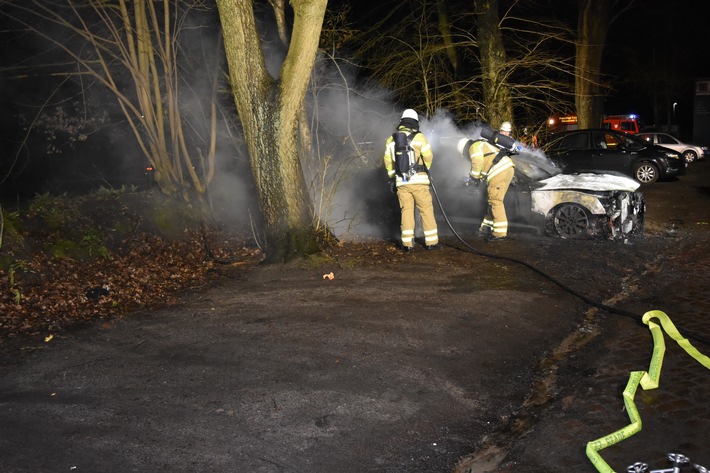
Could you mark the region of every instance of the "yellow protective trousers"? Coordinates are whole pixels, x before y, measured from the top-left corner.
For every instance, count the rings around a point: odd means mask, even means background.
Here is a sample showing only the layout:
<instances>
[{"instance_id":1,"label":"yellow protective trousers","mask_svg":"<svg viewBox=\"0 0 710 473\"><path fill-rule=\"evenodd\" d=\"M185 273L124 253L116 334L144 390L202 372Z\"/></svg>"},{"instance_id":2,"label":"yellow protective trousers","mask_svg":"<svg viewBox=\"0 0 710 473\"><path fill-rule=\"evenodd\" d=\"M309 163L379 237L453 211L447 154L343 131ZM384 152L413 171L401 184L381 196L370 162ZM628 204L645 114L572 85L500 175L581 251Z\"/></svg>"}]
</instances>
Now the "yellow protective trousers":
<instances>
[{"instance_id":1,"label":"yellow protective trousers","mask_svg":"<svg viewBox=\"0 0 710 473\"><path fill-rule=\"evenodd\" d=\"M504 205L504 198L509 187L515 171L512 166L497 173L493 176L488 178L487 183L487 209L486 214L480 226L480 231L491 231L493 236L502 237L507 236L508 226L507 214Z\"/></svg>"},{"instance_id":2,"label":"yellow protective trousers","mask_svg":"<svg viewBox=\"0 0 710 473\"><path fill-rule=\"evenodd\" d=\"M415 205L419 211L425 238L425 245L434 245L438 243L438 232L435 218L432 198L428 184L407 184L397 187L397 195L399 200L401 213L401 242L404 247L412 248L414 244L415 216Z\"/></svg>"}]
</instances>

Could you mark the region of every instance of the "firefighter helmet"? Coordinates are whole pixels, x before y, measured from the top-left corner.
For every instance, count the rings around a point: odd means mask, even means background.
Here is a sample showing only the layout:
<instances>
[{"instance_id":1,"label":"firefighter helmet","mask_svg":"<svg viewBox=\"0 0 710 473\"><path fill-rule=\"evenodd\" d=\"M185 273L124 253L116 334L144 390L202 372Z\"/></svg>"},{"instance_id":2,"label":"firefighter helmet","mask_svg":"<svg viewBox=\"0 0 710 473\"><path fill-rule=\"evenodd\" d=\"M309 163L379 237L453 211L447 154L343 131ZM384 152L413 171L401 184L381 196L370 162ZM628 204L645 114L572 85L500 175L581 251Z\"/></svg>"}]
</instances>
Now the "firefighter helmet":
<instances>
[{"instance_id":1,"label":"firefighter helmet","mask_svg":"<svg viewBox=\"0 0 710 473\"><path fill-rule=\"evenodd\" d=\"M512 132L512 126L510 122L509 121L505 121L501 124L499 132Z\"/></svg>"},{"instance_id":2,"label":"firefighter helmet","mask_svg":"<svg viewBox=\"0 0 710 473\"><path fill-rule=\"evenodd\" d=\"M463 138L459 140L457 147L459 154L464 155L464 152L468 150L473 143L473 141L468 139L469 138Z\"/></svg>"},{"instance_id":3,"label":"firefighter helmet","mask_svg":"<svg viewBox=\"0 0 710 473\"><path fill-rule=\"evenodd\" d=\"M418 115L416 111L412 109L405 109L401 117L401 119L409 118L418 121Z\"/></svg>"}]
</instances>

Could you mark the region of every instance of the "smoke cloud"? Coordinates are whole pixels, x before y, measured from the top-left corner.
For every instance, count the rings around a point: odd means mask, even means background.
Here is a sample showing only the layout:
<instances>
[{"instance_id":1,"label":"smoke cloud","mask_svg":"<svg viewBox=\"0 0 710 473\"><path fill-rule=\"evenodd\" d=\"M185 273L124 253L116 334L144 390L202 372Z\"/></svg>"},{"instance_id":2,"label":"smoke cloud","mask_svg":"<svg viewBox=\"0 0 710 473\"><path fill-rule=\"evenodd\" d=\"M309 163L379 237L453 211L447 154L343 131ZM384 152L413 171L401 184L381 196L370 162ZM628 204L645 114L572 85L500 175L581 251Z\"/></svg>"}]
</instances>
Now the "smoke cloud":
<instances>
[{"instance_id":1,"label":"smoke cloud","mask_svg":"<svg viewBox=\"0 0 710 473\"><path fill-rule=\"evenodd\" d=\"M326 92L318 94L318 121L327 124L328 135L342 137L329 148L324 143L321 149L330 149L327 157L337 164L337 170L328 176L336 191L325 207L321 207L321 215L340 239L345 240L367 237L395 239L399 236L399 208L396 195L390 194L383 162L385 141L396 129L405 106L393 104L386 91L371 90L353 93L354 80L347 80L348 87L343 85L346 80L341 69ZM419 110L420 128L432 146L434 158L430 173L433 184L435 205L440 234L452 233L447 227L450 222L456 231L471 231L478 227L486 209L485 190L468 183L470 160L462 157L457 150L458 141L463 138L478 140L486 124L479 121L459 126L447 110L439 110L432 116L426 116ZM539 149L524 148L512 157L520 172L533 179L541 179L560 172ZM317 203L319 198L317 188L314 197ZM337 87L331 86L339 81L341 85ZM530 211L523 208L514 211Z\"/></svg>"}]
</instances>

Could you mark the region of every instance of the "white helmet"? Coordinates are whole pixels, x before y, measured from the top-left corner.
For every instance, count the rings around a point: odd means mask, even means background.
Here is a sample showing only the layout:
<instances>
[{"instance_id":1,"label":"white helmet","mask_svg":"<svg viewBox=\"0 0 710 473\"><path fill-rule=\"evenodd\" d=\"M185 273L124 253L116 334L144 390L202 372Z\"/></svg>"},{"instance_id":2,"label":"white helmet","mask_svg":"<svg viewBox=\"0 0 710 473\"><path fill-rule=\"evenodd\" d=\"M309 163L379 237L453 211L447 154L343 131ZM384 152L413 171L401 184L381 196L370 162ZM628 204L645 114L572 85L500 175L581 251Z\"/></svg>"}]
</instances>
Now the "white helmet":
<instances>
[{"instance_id":1,"label":"white helmet","mask_svg":"<svg viewBox=\"0 0 710 473\"><path fill-rule=\"evenodd\" d=\"M416 111L412 109L405 109L401 117L401 119L410 118L418 121L418 115Z\"/></svg>"},{"instance_id":2,"label":"white helmet","mask_svg":"<svg viewBox=\"0 0 710 473\"><path fill-rule=\"evenodd\" d=\"M458 143L457 147L459 154L463 155L464 151L465 151L466 147L470 140L467 138L461 138Z\"/></svg>"},{"instance_id":3,"label":"white helmet","mask_svg":"<svg viewBox=\"0 0 710 473\"><path fill-rule=\"evenodd\" d=\"M510 122L509 121L505 121L501 124L499 132L500 131L503 132L512 132L512 126Z\"/></svg>"}]
</instances>

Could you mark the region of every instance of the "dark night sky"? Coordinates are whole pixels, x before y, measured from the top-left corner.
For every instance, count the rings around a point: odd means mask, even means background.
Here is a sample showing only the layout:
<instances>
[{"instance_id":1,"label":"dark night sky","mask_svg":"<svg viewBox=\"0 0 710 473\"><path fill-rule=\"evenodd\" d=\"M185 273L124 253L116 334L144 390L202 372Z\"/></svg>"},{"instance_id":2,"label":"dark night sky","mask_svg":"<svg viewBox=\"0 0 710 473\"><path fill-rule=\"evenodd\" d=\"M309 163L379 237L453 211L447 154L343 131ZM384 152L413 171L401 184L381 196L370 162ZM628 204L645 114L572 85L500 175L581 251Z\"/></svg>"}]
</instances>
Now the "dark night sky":
<instances>
[{"instance_id":1,"label":"dark night sky","mask_svg":"<svg viewBox=\"0 0 710 473\"><path fill-rule=\"evenodd\" d=\"M654 99L664 107L666 103L678 103L676 121L691 120L693 83L696 78L710 77L710 46L708 39L710 23L710 1L699 0L619 0L619 5L633 4L630 9L620 14L610 26L605 49L603 72L606 80L614 84L614 89L606 99L606 114L638 113L646 124L654 123ZM517 4L526 6L527 12L546 11L545 15L553 15L576 28L577 16L576 0L525 0ZM380 18L390 8L403 5L402 0L386 0L359 2L331 0L328 7L335 7L339 2L358 6L352 8L364 25ZM473 0L449 0L447 4L451 13L458 13L472 10ZM512 1L500 0L501 10ZM668 118L663 110L662 119ZM529 7L537 4L538 9Z\"/></svg>"},{"instance_id":2,"label":"dark night sky","mask_svg":"<svg viewBox=\"0 0 710 473\"><path fill-rule=\"evenodd\" d=\"M669 119L680 126L679 134L687 133L691 127L694 79L710 77L710 48L708 48L707 27L710 19L708 2L685 0L671 2L659 0L636 0L634 8L622 14L611 26L605 51L605 73L617 80L617 92L607 99L608 113L638 113L646 125L654 124L654 100L658 107L659 124ZM671 111L673 103L677 103L675 117Z\"/></svg>"}]
</instances>

